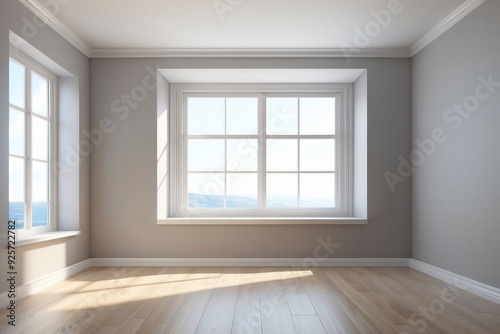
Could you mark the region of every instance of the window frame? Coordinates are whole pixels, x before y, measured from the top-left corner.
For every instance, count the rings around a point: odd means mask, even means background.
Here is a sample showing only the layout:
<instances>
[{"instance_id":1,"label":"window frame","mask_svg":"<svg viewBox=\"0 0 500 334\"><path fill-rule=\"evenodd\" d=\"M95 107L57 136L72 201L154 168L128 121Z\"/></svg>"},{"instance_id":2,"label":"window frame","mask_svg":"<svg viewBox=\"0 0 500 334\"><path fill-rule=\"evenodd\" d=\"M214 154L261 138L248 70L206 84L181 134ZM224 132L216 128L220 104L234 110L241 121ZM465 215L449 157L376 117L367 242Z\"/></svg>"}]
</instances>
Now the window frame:
<instances>
[{"instance_id":1,"label":"window frame","mask_svg":"<svg viewBox=\"0 0 500 334\"><path fill-rule=\"evenodd\" d=\"M57 134L58 130L57 99L57 75L39 63L15 48L11 46L9 52L9 62L12 61L25 68L25 109L21 108L9 102L9 111L11 108L24 113L25 118L24 123L25 128L24 143L25 152L23 157L15 155L9 153L9 157L15 157L24 159L24 202L8 202L13 203L24 204L25 208L25 223L23 229L15 229L20 237L33 235L50 232L57 231L57 170L56 166L58 138ZM33 117L45 120L49 123L48 136L49 143L48 152L49 157L47 161L41 161L48 163L48 225L32 227L32 209L33 205L32 196L32 171L33 161L39 160L33 158L31 147L32 147L32 121ZM36 74L49 83L48 91L48 116L34 115L31 103L32 99L32 73Z\"/></svg>"},{"instance_id":2,"label":"window frame","mask_svg":"<svg viewBox=\"0 0 500 334\"><path fill-rule=\"evenodd\" d=\"M231 85L223 84L170 84L170 111L168 117L168 125L169 137L168 154L169 159L167 183L167 217L172 218L250 218L254 219L287 217L292 218L305 218L312 217L323 218L352 217L353 209L353 122L353 84L235 84ZM259 180L258 193L261 207L253 209L225 208L187 208L187 97L202 97L259 97L261 103L258 103L258 125L259 161L260 165L257 172ZM267 97L313 97L321 97L330 96L336 98L336 132L334 136L336 141L336 193L337 208L269 208L265 208L265 201L263 187L265 183L266 171L263 164L266 156L265 147L261 146L268 137L280 137L266 134L265 105ZM285 137L294 137L298 139L309 136L297 134ZM240 137L257 137L241 135ZM230 134L222 137L231 137Z\"/></svg>"}]
</instances>

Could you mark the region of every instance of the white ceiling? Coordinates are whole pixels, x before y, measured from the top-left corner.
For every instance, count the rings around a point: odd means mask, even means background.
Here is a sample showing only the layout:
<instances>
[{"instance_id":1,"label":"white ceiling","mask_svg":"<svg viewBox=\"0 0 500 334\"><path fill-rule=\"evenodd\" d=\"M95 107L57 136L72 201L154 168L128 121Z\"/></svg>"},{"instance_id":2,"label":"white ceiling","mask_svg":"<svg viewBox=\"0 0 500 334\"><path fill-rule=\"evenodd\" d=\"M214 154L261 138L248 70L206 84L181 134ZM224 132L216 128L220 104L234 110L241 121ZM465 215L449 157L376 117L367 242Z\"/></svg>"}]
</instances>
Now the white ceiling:
<instances>
[{"instance_id":1,"label":"white ceiling","mask_svg":"<svg viewBox=\"0 0 500 334\"><path fill-rule=\"evenodd\" d=\"M367 49L406 49L435 27L450 21L450 14L461 19L465 7L473 8L485 0L294 0L108 0L55 0L47 3L60 3L57 7L47 8L56 18L55 22L59 29L67 27L92 50L102 50L217 49L231 50L238 49L339 49L360 46L355 44L356 28L364 29L375 21L372 13L387 9L390 3L400 1L401 14L393 15L389 24L368 40ZM220 15L215 8L215 4L225 4L229 10ZM19 0L24 3L45 4L48 0Z\"/></svg>"}]
</instances>

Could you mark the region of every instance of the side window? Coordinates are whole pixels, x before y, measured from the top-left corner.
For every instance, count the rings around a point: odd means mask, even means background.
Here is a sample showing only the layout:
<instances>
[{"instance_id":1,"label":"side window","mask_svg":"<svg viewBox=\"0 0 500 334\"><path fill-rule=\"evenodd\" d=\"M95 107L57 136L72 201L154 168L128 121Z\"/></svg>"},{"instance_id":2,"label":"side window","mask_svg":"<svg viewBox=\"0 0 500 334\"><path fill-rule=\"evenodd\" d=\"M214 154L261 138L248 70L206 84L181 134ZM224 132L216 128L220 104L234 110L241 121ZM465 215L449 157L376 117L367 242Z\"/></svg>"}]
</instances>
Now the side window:
<instances>
[{"instance_id":1,"label":"side window","mask_svg":"<svg viewBox=\"0 0 500 334\"><path fill-rule=\"evenodd\" d=\"M55 95L55 87L57 80L55 75L23 54L17 52L11 54L9 61L9 220L16 220L16 228L24 233L31 233L51 231L56 229L55 208L55 189L56 189L53 164L55 160L56 126Z\"/></svg>"}]
</instances>

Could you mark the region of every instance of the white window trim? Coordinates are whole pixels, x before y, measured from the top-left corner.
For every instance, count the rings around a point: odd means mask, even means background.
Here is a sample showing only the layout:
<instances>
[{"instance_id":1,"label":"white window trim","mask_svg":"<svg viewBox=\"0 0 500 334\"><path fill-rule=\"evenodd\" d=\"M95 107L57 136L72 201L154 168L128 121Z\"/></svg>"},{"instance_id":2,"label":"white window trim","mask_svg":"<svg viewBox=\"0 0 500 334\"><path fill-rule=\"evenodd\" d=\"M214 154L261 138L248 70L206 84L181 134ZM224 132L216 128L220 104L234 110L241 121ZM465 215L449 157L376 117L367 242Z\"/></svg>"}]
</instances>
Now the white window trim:
<instances>
[{"instance_id":1,"label":"white window trim","mask_svg":"<svg viewBox=\"0 0 500 334\"><path fill-rule=\"evenodd\" d=\"M170 84L169 138L169 169L167 203L168 217L167 221L171 219L181 221L192 219L199 221L205 219L209 222L216 218L235 219L230 221L238 222L245 218L249 221L266 218L275 219L282 217L292 219L308 219L312 221L326 221L331 218L337 219L347 217L352 217L353 209L353 104L353 84L235 84L231 85L223 84ZM340 174L342 178L338 187L337 200L342 199L341 206L338 210L324 209L313 209L299 208L295 210L272 209L268 208L264 210L254 209L206 209L202 210L192 209L186 212L181 204L186 182L184 178L176 177L180 175L185 175L184 171L187 164L186 154L187 150L184 140L184 134L186 127L186 113L184 109L186 96L193 93L197 95L208 94L208 95L217 94L221 96L242 95L258 96L285 95L337 95L337 131L335 137L344 139L336 141L338 154L336 174L343 170ZM262 139L261 129L259 129L259 138ZM259 116L263 112L259 110Z\"/></svg>"},{"instance_id":2,"label":"white window trim","mask_svg":"<svg viewBox=\"0 0 500 334\"><path fill-rule=\"evenodd\" d=\"M9 61L12 60L26 68L26 74L25 91L26 97L24 110L9 103L9 107L24 112L26 116L31 114L31 76L29 73L34 72L49 81L49 117L45 118L49 121L49 203L49 217L48 226L32 227L31 213L30 209L32 204L31 199L32 184L31 179L31 170L32 161L31 152L26 149L28 145L31 146L31 131L27 131L32 127L28 127L29 117L25 117L25 155L24 159L26 160L25 169L25 200L27 204L25 211L25 229L15 230L20 238L28 238L33 235L39 235L52 232L57 231L57 170L56 166L57 156L57 132L58 128L57 105L57 76L45 67L15 48L11 46L9 52Z\"/></svg>"}]
</instances>

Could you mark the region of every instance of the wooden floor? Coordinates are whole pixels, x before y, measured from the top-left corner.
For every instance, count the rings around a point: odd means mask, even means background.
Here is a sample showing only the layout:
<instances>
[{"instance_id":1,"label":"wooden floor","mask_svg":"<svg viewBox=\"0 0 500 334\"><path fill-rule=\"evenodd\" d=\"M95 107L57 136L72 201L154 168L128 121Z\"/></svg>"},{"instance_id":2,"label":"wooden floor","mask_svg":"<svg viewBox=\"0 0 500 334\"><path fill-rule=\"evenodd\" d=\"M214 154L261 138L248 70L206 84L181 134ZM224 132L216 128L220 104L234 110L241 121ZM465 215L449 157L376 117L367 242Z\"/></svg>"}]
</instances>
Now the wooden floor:
<instances>
[{"instance_id":1,"label":"wooden floor","mask_svg":"<svg viewBox=\"0 0 500 334\"><path fill-rule=\"evenodd\" d=\"M89 269L17 303L17 327L8 326L5 307L0 314L0 333L189 333L287 333L348 333L453 333L500 334L500 306L409 268L320 268L312 270L297 268L174 268L157 267L148 268L90 268Z\"/></svg>"}]
</instances>

